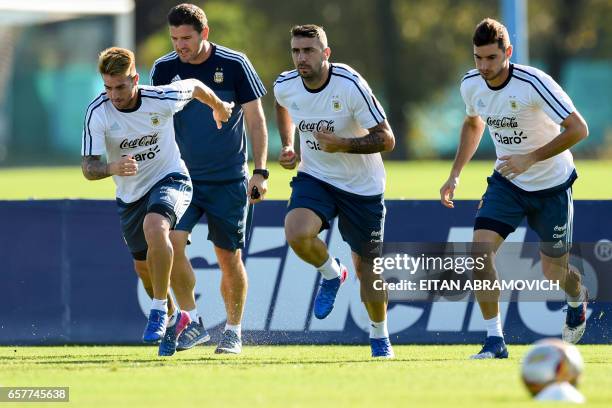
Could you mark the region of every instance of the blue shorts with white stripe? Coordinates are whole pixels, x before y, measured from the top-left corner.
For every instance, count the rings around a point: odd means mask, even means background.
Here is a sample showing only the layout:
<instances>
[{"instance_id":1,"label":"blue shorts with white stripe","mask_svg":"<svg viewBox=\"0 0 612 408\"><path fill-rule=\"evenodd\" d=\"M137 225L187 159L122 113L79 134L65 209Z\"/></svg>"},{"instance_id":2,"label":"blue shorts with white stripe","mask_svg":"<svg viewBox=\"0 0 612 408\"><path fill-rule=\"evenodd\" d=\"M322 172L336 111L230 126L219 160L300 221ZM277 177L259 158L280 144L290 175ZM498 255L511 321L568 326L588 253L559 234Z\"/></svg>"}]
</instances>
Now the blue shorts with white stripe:
<instances>
[{"instance_id":1,"label":"blue shorts with white stripe","mask_svg":"<svg viewBox=\"0 0 612 408\"><path fill-rule=\"evenodd\" d=\"M540 250L546 255L553 257L561 257L571 249L573 222L573 212L572 183L577 177L575 170L568 180L558 186L549 189L532 192L526 191L513 184L496 171L491 176L487 178L488 186L480 204L476 217L474 230L484 229L495 231L505 239L512 232L516 229L526 216L529 226L536 232L540 239Z\"/></svg>"},{"instance_id":2,"label":"blue shorts with white stripe","mask_svg":"<svg viewBox=\"0 0 612 408\"><path fill-rule=\"evenodd\" d=\"M149 213L157 213L167 218L173 230L189 206L192 198L192 185L189 175L180 173L171 173L154 185L143 197L132 203L125 203L118 198L116 199L123 237L134 259L141 261L146 260L148 247L143 228L145 216Z\"/></svg>"}]
</instances>

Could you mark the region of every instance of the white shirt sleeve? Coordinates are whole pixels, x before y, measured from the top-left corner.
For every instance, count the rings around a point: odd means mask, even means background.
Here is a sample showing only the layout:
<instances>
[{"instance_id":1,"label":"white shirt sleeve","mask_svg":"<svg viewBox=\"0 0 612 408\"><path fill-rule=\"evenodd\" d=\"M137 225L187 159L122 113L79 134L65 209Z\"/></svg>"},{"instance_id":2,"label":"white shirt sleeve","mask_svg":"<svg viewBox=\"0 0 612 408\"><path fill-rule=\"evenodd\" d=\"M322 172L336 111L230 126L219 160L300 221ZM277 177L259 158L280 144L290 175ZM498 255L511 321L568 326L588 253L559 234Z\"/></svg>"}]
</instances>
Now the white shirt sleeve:
<instances>
[{"instance_id":1,"label":"white shirt sleeve","mask_svg":"<svg viewBox=\"0 0 612 408\"><path fill-rule=\"evenodd\" d=\"M537 73L534 78L530 78L533 84L531 95L533 104L541 108L555 123L559 124L565 120L575 109L572 100L552 77L543 73Z\"/></svg>"},{"instance_id":2,"label":"white shirt sleeve","mask_svg":"<svg viewBox=\"0 0 612 408\"><path fill-rule=\"evenodd\" d=\"M104 109L104 98L99 101L94 101L89 107L86 113L82 137L82 156L101 155L106 154L105 136L106 132L103 115Z\"/></svg>"},{"instance_id":3,"label":"white shirt sleeve","mask_svg":"<svg viewBox=\"0 0 612 408\"><path fill-rule=\"evenodd\" d=\"M465 105L466 109L466 114L471 117L480 116L474 107L471 96L470 87L468 80L464 80L461 84L460 89L461 95Z\"/></svg>"},{"instance_id":4,"label":"white shirt sleeve","mask_svg":"<svg viewBox=\"0 0 612 408\"><path fill-rule=\"evenodd\" d=\"M193 98L193 92L194 90L193 81L189 80L183 80L179 81L176 81L168 85L155 87L159 90L162 90L164 94L160 95L160 99L164 100L170 112L168 112L172 115L182 110Z\"/></svg>"},{"instance_id":5,"label":"white shirt sleeve","mask_svg":"<svg viewBox=\"0 0 612 408\"><path fill-rule=\"evenodd\" d=\"M278 104L286 108L287 107L285 102L283 98L282 97L282 93L280 89L280 85L275 85L273 88L274 97Z\"/></svg>"},{"instance_id":6,"label":"white shirt sleeve","mask_svg":"<svg viewBox=\"0 0 612 408\"><path fill-rule=\"evenodd\" d=\"M361 76L353 76L351 79L355 86L352 86L349 95L349 108L359 125L365 129L371 128L383 122L386 118L384 110L372 92L366 81Z\"/></svg>"}]
</instances>

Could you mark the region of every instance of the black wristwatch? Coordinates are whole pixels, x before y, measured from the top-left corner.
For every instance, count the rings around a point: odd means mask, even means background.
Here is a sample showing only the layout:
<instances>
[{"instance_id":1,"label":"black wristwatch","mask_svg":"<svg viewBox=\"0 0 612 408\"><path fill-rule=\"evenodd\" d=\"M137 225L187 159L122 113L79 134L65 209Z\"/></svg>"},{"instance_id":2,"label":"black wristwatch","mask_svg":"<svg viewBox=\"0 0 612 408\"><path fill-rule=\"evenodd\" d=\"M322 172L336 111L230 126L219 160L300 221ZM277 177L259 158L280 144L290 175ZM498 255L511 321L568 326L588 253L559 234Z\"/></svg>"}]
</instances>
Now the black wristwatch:
<instances>
[{"instance_id":1,"label":"black wristwatch","mask_svg":"<svg viewBox=\"0 0 612 408\"><path fill-rule=\"evenodd\" d=\"M269 176L269 172L268 169L254 169L253 171L253 175L258 174L262 176L263 176L263 178L267 180Z\"/></svg>"}]
</instances>

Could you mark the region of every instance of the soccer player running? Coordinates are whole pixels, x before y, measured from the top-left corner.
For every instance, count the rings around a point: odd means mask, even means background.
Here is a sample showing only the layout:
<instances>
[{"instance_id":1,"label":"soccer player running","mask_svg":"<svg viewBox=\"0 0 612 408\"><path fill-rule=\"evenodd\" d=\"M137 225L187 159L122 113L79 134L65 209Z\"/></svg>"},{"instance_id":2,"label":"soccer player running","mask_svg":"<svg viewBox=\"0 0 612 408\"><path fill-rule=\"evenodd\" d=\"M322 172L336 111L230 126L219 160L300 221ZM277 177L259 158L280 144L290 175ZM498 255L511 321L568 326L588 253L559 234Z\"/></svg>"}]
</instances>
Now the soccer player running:
<instances>
[{"instance_id":1,"label":"soccer player running","mask_svg":"<svg viewBox=\"0 0 612 408\"><path fill-rule=\"evenodd\" d=\"M169 29L174 51L160 58L155 62L151 72L151 85L169 84L183 78L195 78L206 84L224 100L234 101L236 107L226 126L219 130L210 118L209 107L190 102L174 119L177 143L193 181L194 194L191 204L170 237L174 248L174 261L172 273L172 288L179 304L190 313L193 321L179 337L178 350L186 350L210 338L197 312L194 296L195 278L193 269L185 252L191 231L205 213L209 230L208 239L212 241L222 274L221 293L224 300L227 316L224 332L215 352L239 354L242 350L241 323L247 291L247 276L242 256L248 225L249 202L253 204L263 200L267 190L268 171L266 167L267 149L267 130L260 98L267 92L246 55L208 41L210 31L204 11L193 4L181 4L172 8L168 15ZM251 139L254 164L253 176L248 180L247 145L244 121Z\"/></svg>"},{"instance_id":2,"label":"soccer player running","mask_svg":"<svg viewBox=\"0 0 612 408\"><path fill-rule=\"evenodd\" d=\"M373 357L394 357L386 322L387 293L373 290L373 282L377 279L372 268L371 242L383 242L385 209L383 195L385 187L385 171L380 152L393 150L395 139L383 110L364 79L348 65L329 62L331 52L324 29L315 25L302 25L291 28L291 51L295 70L282 73L274 83L274 93L276 100L276 117L282 143L279 162L286 170L295 168L297 159L294 149L294 132L297 124L300 135L301 160L297 175L291 182L292 192L285 221L285 232L288 243L299 257L316 268L323 275L314 304L314 316L322 320L332 311L338 290L347 277L348 269L329 253L325 243L317 237L320 231L330 227L330 223L337 215L339 228L344 241L351 247L353 261L361 286L361 296L370 318L370 342Z\"/></svg>"},{"instance_id":3,"label":"soccer player running","mask_svg":"<svg viewBox=\"0 0 612 408\"><path fill-rule=\"evenodd\" d=\"M487 180L489 184L476 214L473 242L485 244L489 253L485 269L481 271L474 270L474 278L492 281L498 279L494 264L494 254L506 238L526 216L530 226L540 237L540 252L543 274L547 279L558 280L568 297L568 306L562 339L572 343L578 342L584 333L586 321L587 294L577 270L569 264L573 215L572 184L577 177L570 148L588 135L587 125L568 96L552 78L536 68L510 63L512 48L506 28L497 21L487 18L477 25L473 38L473 50L476 67L463 77L460 88L467 112L462 128L460 144L448 179L440 189L441 202L446 207L453 208L453 197L461 171L476 151L486 123L496 148L497 159L494 172ZM471 358L507 358L508 352L503 337L499 308L500 291L481 291L476 294L487 329L487 337L481 351Z\"/></svg>"},{"instance_id":4,"label":"soccer player running","mask_svg":"<svg viewBox=\"0 0 612 408\"><path fill-rule=\"evenodd\" d=\"M160 344L158 354L162 356L174 355L177 336L188 317L173 305L168 293L173 251L169 235L186 210L192 197L192 183L175 141L172 117L193 99L209 106L218 128L230 119L233 104L221 101L212 90L197 80L189 79L161 87L140 86L133 52L127 49L112 47L100 53L98 67L104 83L105 91L92 101L86 111L82 143L82 171L87 180L98 180L112 176L116 186L116 200L124 239L133 257L135 269L152 301L149 317L143 336L143 342ZM100 158L105 153L108 161Z\"/></svg>"}]
</instances>

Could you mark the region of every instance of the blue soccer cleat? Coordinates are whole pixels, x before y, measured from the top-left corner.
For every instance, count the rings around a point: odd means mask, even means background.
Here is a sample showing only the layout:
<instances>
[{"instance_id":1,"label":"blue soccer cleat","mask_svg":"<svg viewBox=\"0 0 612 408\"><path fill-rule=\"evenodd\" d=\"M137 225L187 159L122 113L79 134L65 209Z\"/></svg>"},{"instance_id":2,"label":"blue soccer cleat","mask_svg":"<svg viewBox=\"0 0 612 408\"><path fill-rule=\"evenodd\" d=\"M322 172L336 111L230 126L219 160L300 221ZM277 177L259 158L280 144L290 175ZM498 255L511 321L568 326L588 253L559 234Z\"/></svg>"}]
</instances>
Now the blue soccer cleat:
<instances>
[{"instance_id":1,"label":"blue soccer cleat","mask_svg":"<svg viewBox=\"0 0 612 408\"><path fill-rule=\"evenodd\" d=\"M225 330L223 333L222 338L215 351L215 354L240 354L242 350L242 343L240 338L234 331L230 330Z\"/></svg>"},{"instance_id":2,"label":"blue soccer cleat","mask_svg":"<svg viewBox=\"0 0 612 408\"><path fill-rule=\"evenodd\" d=\"M167 314L165 311L154 309L152 309L149 315L147 325L143 334L143 342L156 344L162 339L164 335L166 330L166 326L168 319Z\"/></svg>"},{"instance_id":3,"label":"blue soccer cleat","mask_svg":"<svg viewBox=\"0 0 612 408\"><path fill-rule=\"evenodd\" d=\"M483 346L479 353L471 356L470 359L503 359L508 358L509 354L505 343L503 338L498 336L490 336L487 337Z\"/></svg>"},{"instance_id":4,"label":"blue soccer cleat","mask_svg":"<svg viewBox=\"0 0 612 408\"><path fill-rule=\"evenodd\" d=\"M190 322L180 335L178 339L178 343L176 349L178 351L182 351L187 350L193 347L206 342L210 340L210 336L203 324L202 320L200 317L199 322L193 321Z\"/></svg>"},{"instance_id":5,"label":"blue soccer cleat","mask_svg":"<svg viewBox=\"0 0 612 408\"><path fill-rule=\"evenodd\" d=\"M576 344L582 337L586 328L586 323L587 301L585 301L579 306L575 308L568 305L567 304L566 319L562 332L562 340L574 344Z\"/></svg>"},{"instance_id":6,"label":"blue soccer cleat","mask_svg":"<svg viewBox=\"0 0 612 408\"><path fill-rule=\"evenodd\" d=\"M184 311L179 311L175 324L171 327L167 327L164 335L160 343L158 351L158 356L170 356L174 355L177 350L177 338L191 321L189 314Z\"/></svg>"},{"instance_id":7,"label":"blue soccer cleat","mask_svg":"<svg viewBox=\"0 0 612 408\"><path fill-rule=\"evenodd\" d=\"M341 264L338 258L334 259L339 265L341 272L339 277L328 280L322 277L319 289L314 302L314 314L317 319L324 319L330 314L333 309L337 293L340 287L345 281L348 275L348 270L345 266Z\"/></svg>"},{"instance_id":8,"label":"blue soccer cleat","mask_svg":"<svg viewBox=\"0 0 612 408\"><path fill-rule=\"evenodd\" d=\"M164 335L159 345L158 356L170 356L174 355L176 351L177 339L177 326L175 323L172 327L167 327Z\"/></svg>"},{"instance_id":9,"label":"blue soccer cleat","mask_svg":"<svg viewBox=\"0 0 612 408\"><path fill-rule=\"evenodd\" d=\"M394 352L392 346L388 337L384 338L370 338L371 352L371 356L374 358L381 358L390 359L395 357Z\"/></svg>"}]
</instances>

